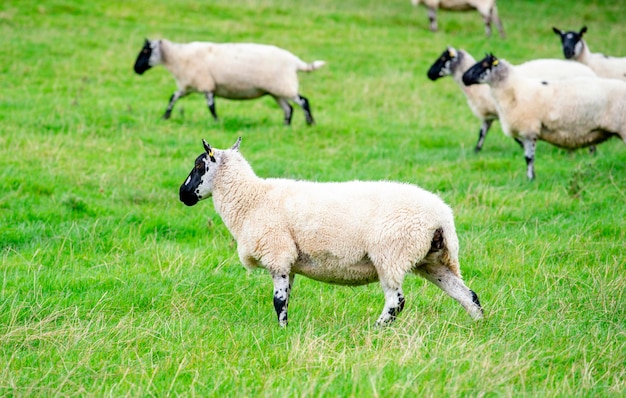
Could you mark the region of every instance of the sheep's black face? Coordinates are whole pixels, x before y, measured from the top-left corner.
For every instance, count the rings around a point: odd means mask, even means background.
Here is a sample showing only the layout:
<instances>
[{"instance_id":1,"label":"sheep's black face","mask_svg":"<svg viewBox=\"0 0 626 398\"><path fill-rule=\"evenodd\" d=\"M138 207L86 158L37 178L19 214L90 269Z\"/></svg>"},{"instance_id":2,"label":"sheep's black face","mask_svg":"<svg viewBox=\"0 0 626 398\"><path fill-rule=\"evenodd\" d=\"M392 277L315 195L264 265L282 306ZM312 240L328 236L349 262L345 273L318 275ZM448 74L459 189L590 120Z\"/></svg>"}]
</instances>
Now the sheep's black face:
<instances>
[{"instance_id":1,"label":"sheep's black face","mask_svg":"<svg viewBox=\"0 0 626 398\"><path fill-rule=\"evenodd\" d=\"M490 76L494 68L498 65L499 61L493 54L487 54L487 56L483 59L474 65L464 73L462 77L463 83L467 86L475 84L483 83L488 82Z\"/></svg>"},{"instance_id":2,"label":"sheep's black face","mask_svg":"<svg viewBox=\"0 0 626 398\"><path fill-rule=\"evenodd\" d=\"M582 37L587 29L585 25L579 32L569 31L567 32L563 32L557 28L553 28L553 31L560 36L561 39L564 57L567 59L571 59L577 57L581 53L583 45L582 41Z\"/></svg>"},{"instance_id":3,"label":"sheep's black face","mask_svg":"<svg viewBox=\"0 0 626 398\"><path fill-rule=\"evenodd\" d=\"M213 179L215 174L217 162L214 155L214 151L208 143L203 138L202 142L206 152L200 155L196 159L194 167L183 184L181 186L179 190L179 197L182 202L188 206L193 206L199 201L207 198L212 195L212 191ZM239 140L236 145L241 141Z\"/></svg>"},{"instance_id":4,"label":"sheep's black face","mask_svg":"<svg viewBox=\"0 0 626 398\"><path fill-rule=\"evenodd\" d=\"M185 205L190 206L194 205L203 198L200 194L199 189L203 182L203 178L209 170L209 165L211 161L209 156L206 152L197 157L194 167L183 184L180 186L179 193L179 198Z\"/></svg>"},{"instance_id":5,"label":"sheep's black face","mask_svg":"<svg viewBox=\"0 0 626 398\"><path fill-rule=\"evenodd\" d=\"M448 47L433 64L430 68L427 74L428 78L433 81L445 76L452 74L452 69L451 67L454 61L457 56L458 52L452 48Z\"/></svg>"},{"instance_id":6,"label":"sheep's black face","mask_svg":"<svg viewBox=\"0 0 626 398\"><path fill-rule=\"evenodd\" d=\"M152 48L149 40L146 39L144 45L139 54L137 58L134 66L134 70L137 74L142 75L146 70L151 69L150 60L152 53Z\"/></svg>"}]
</instances>

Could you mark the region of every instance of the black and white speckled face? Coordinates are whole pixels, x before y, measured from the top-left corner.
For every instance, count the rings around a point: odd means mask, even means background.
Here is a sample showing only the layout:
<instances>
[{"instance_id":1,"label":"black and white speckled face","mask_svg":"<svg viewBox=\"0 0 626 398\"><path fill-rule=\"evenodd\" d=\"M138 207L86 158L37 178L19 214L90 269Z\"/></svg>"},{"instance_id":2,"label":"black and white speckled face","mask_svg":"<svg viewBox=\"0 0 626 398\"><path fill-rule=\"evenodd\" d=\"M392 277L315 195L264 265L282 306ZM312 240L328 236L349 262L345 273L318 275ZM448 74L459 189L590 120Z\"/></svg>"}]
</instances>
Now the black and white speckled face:
<instances>
[{"instance_id":1,"label":"black and white speckled face","mask_svg":"<svg viewBox=\"0 0 626 398\"><path fill-rule=\"evenodd\" d=\"M430 68L427 74L430 80L434 81L442 77L447 76L452 74L452 65L457 57L458 52L452 47L448 47L433 64Z\"/></svg>"},{"instance_id":2,"label":"black and white speckled face","mask_svg":"<svg viewBox=\"0 0 626 398\"><path fill-rule=\"evenodd\" d=\"M499 64L499 60L492 54L487 54L487 56L483 59L474 65L463 74L463 81L466 86L482 83L489 83L492 81L492 77L497 68Z\"/></svg>"},{"instance_id":3,"label":"black and white speckled face","mask_svg":"<svg viewBox=\"0 0 626 398\"><path fill-rule=\"evenodd\" d=\"M186 206L193 206L198 202L211 196L213 184L213 177L217 166L215 158L213 156L213 152L208 145L207 151L197 157L195 164L184 183L180 186L179 193L179 198Z\"/></svg>"},{"instance_id":4,"label":"black and white speckled face","mask_svg":"<svg viewBox=\"0 0 626 398\"><path fill-rule=\"evenodd\" d=\"M138 74L143 74L147 70L161 62L161 57L160 46L158 40L151 40L146 39L142 48L136 60L134 67L134 71Z\"/></svg>"}]
</instances>

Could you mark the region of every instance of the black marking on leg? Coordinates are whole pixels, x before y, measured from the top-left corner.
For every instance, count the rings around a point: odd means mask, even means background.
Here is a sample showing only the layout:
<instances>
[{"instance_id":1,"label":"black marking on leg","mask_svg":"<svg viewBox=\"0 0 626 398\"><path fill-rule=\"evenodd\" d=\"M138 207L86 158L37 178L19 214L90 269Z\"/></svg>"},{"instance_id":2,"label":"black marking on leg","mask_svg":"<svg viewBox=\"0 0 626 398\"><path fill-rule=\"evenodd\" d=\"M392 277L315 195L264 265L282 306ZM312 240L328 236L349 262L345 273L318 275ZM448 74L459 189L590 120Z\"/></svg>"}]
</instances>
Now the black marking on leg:
<instances>
[{"instance_id":1,"label":"black marking on leg","mask_svg":"<svg viewBox=\"0 0 626 398\"><path fill-rule=\"evenodd\" d=\"M481 310L482 312L482 307L479 300L477 295L474 291L470 290L472 296L472 300Z\"/></svg>"},{"instance_id":2,"label":"black marking on leg","mask_svg":"<svg viewBox=\"0 0 626 398\"><path fill-rule=\"evenodd\" d=\"M430 253L431 252L438 251L444 248L443 230L440 226L434 233L431 243Z\"/></svg>"},{"instance_id":3,"label":"black marking on leg","mask_svg":"<svg viewBox=\"0 0 626 398\"><path fill-rule=\"evenodd\" d=\"M391 317L389 321L390 322L394 321L399 313L404 309L405 301L404 297L402 293L398 293L398 306L389 308L388 313Z\"/></svg>"},{"instance_id":4,"label":"black marking on leg","mask_svg":"<svg viewBox=\"0 0 626 398\"><path fill-rule=\"evenodd\" d=\"M548 85L548 82L546 81L542 81L541 84L544 85Z\"/></svg>"},{"instance_id":5,"label":"black marking on leg","mask_svg":"<svg viewBox=\"0 0 626 398\"><path fill-rule=\"evenodd\" d=\"M525 156L526 163L527 165L531 163L533 160L533 158L528 156Z\"/></svg>"},{"instance_id":6,"label":"black marking on leg","mask_svg":"<svg viewBox=\"0 0 626 398\"><path fill-rule=\"evenodd\" d=\"M215 103L214 102L209 105L209 109L214 119L214 120L218 120L218 117L216 111Z\"/></svg>"},{"instance_id":7,"label":"black marking on leg","mask_svg":"<svg viewBox=\"0 0 626 398\"><path fill-rule=\"evenodd\" d=\"M285 111L284 124L286 125L290 125L292 120L293 112L293 107L287 103L288 111L289 112Z\"/></svg>"},{"instance_id":8,"label":"black marking on leg","mask_svg":"<svg viewBox=\"0 0 626 398\"><path fill-rule=\"evenodd\" d=\"M287 318L287 300L280 298L276 295L274 295L274 299L273 300L274 306L278 319L279 322L285 322L286 324Z\"/></svg>"},{"instance_id":9,"label":"black marking on leg","mask_svg":"<svg viewBox=\"0 0 626 398\"><path fill-rule=\"evenodd\" d=\"M168 103L168 106L163 116L163 119L168 119L170 118L173 107L176 95L175 93L171 95L171 96Z\"/></svg>"},{"instance_id":10,"label":"black marking on leg","mask_svg":"<svg viewBox=\"0 0 626 398\"><path fill-rule=\"evenodd\" d=\"M304 111L307 124L311 125L315 123L312 114L310 106L310 104L307 98L300 95L299 96L300 102L302 107Z\"/></svg>"},{"instance_id":11,"label":"black marking on leg","mask_svg":"<svg viewBox=\"0 0 626 398\"><path fill-rule=\"evenodd\" d=\"M482 142L484 141L484 137L482 125L481 128L479 131L479 135L477 143L474 149L475 152L477 153L481 151L482 147Z\"/></svg>"}]
</instances>

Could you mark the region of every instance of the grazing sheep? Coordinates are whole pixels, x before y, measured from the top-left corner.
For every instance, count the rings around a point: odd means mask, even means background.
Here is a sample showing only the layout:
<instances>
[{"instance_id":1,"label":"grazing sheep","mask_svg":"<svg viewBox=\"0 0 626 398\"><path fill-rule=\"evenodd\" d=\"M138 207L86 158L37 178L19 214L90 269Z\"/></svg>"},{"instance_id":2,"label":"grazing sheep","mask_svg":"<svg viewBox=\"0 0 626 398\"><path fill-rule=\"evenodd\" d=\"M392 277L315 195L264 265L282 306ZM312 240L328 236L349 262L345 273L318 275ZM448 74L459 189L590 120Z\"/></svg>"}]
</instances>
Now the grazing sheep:
<instances>
[{"instance_id":1,"label":"grazing sheep","mask_svg":"<svg viewBox=\"0 0 626 398\"><path fill-rule=\"evenodd\" d=\"M418 274L435 284L455 299L476 319L482 318L482 310L477 295L464 284L460 274L458 256L459 245L451 209L436 195L414 185L391 182L356 181L339 183L321 183L283 179L266 179L258 177L239 151L240 139L228 150L213 149L203 140L205 152L197 157L194 168L179 189L180 200L189 207L212 195L215 209L237 242L239 258L247 269L262 267L270 272L274 285L274 305L280 326L287 325L287 307L295 273L320 281L343 285L363 285L379 280L384 291L385 306L376 324L391 323L402 310L405 303L402 286L406 274L410 272Z\"/></svg>"},{"instance_id":2,"label":"grazing sheep","mask_svg":"<svg viewBox=\"0 0 626 398\"><path fill-rule=\"evenodd\" d=\"M463 74L477 62L470 54L463 50L458 50L452 47L448 46L430 68L427 75L433 81L445 76L451 75L466 97L468 104L474 115L482 121L479 133L478 141L475 147L476 153L481 150L488 131L494 120L498 119L496 106L488 86L484 85L478 85L466 86L462 80ZM596 76L594 72L585 65L571 61L552 59L537 59L516 65L518 72L528 77L551 79L560 79L581 76Z\"/></svg>"},{"instance_id":3,"label":"grazing sheep","mask_svg":"<svg viewBox=\"0 0 626 398\"><path fill-rule=\"evenodd\" d=\"M626 80L626 57L619 58L607 56L603 54L590 52L588 45L582 37L587 30L586 25L578 32L572 31L564 32L553 26L553 31L560 36L564 55L566 59L572 59L588 66L600 77L619 79Z\"/></svg>"},{"instance_id":4,"label":"grazing sheep","mask_svg":"<svg viewBox=\"0 0 626 398\"><path fill-rule=\"evenodd\" d=\"M177 84L177 90L171 97L163 118L168 119L177 100L193 92L204 93L211 115L217 120L214 96L232 99L252 99L270 94L284 111L284 124L290 125L293 109L288 101L293 101L303 108L308 125L314 123L308 99L298 93L298 71L310 72L324 65L325 61L315 61L309 64L284 49L269 45L242 43L224 43L194 42L182 44L171 42L167 40L146 40L134 65L135 72L140 75L152 67L161 64L173 74Z\"/></svg>"},{"instance_id":5,"label":"grazing sheep","mask_svg":"<svg viewBox=\"0 0 626 398\"><path fill-rule=\"evenodd\" d=\"M504 133L522 141L527 165L527 177L534 180L534 155L537 140L542 140L562 148L575 149L600 143L617 134L626 144L626 83L615 79L579 77L565 80L548 81L524 77L506 61L497 59L494 55L488 54L485 58L470 68L463 76L463 82L467 85L485 83L489 85L496 104Z\"/></svg>"},{"instance_id":6,"label":"grazing sheep","mask_svg":"<svg viewBox=\"0 0 626 398\"><path fill-rule=\"evenodd\" d=\"M501 37L505 38L505 33L497 11L496 0L410 0L415 7L421 3L428 9L428 16L430 23L430 31L437 32L437 9L457 11L466 11L475 9L480 13L484 20L485 24L486 35L491 37L491 21L495 23Z\"/></svg>"}]
</instances>

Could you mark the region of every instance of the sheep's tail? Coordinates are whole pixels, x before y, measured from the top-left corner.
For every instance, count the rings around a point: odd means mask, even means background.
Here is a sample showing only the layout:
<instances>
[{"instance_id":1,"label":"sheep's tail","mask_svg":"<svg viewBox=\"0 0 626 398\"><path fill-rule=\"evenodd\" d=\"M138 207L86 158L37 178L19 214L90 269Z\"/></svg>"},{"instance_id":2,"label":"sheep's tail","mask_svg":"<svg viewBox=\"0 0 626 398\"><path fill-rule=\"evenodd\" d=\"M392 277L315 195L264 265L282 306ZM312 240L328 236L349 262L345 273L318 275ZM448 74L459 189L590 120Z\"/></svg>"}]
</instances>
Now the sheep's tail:
<instances>
[{"instance_id":1,"label":"sheep's tail","mask_svg":"<svg viewBox=\"0 0 626 398\"><path fill-rule=\"evenodd\" d=\"M307 64L307 63L303 61L300 61L297 66L297 70L300 71L311 72L325 65L326 63L325 61L317 60Z\"/></svg>"},{"instance_id":2,"label":"sheep's tail","mask_svg":"<svg viewBox=\"0 0 626 398\"><path fill-rule=\"evenodd\" d=\"M461 278L459 259L458 260L459 244L458 237L456 233L454 222L445 222L435 233L435 238L439 230L443 238L443 251L441 259L444 264L458 277Z\"/></svg>"}]
</instances>

